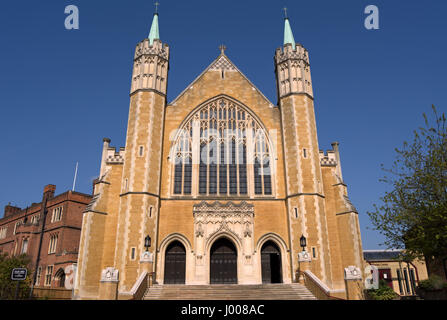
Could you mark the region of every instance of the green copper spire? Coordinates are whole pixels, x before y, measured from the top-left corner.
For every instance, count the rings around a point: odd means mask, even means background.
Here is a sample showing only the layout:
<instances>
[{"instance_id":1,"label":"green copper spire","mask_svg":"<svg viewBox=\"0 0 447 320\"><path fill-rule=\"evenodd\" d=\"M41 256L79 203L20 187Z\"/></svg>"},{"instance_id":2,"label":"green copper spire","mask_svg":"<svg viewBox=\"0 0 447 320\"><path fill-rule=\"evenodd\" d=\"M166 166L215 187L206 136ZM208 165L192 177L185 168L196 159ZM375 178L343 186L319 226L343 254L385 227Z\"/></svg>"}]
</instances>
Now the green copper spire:
<instances>
[{"instance_id":1,"label":"green copper spire","mask_svg":"<svg viewBox=\"0 0 447 320\"><path fill-rule=\"evenodd\" d=\"M154 15L153 20L148 38L151 46L152 44L153 46L153 41L156 39L160 39L159 34L158 15L157 11Z\"/></svg>"},{"instance_id":2,"label":"green copper spire","mask_svg":"<svg viewBox=\"0 0 447 320\"><path fill-rule=\"evenodd\" d=\"M287 16L287 8L284 8L285 12L285 19L284 38L284 45L288 44L292 44L294 51L296 47L296 45L292 31L290 25L289 20Z\"/></svg>"}]
</instances>

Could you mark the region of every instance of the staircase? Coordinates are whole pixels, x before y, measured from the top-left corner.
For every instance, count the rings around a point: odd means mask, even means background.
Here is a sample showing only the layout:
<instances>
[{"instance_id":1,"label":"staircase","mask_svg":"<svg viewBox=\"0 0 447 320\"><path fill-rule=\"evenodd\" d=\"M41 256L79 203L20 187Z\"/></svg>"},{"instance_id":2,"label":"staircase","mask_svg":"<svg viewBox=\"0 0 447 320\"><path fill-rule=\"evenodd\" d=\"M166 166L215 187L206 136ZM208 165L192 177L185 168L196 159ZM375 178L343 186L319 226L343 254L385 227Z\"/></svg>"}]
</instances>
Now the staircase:
<instances>
[{"instance_id":1,"label":"staircase","mask_svg":"<svg viewBox=\"0 0 447 320\"><path fill-rule=\"evenodd\" d=\"M143 300L314 300L316 299L306 287L297 283L291 284L273 284L251 285L155 285L149 288L144 295Z\"/></svg>"}]
</instances>

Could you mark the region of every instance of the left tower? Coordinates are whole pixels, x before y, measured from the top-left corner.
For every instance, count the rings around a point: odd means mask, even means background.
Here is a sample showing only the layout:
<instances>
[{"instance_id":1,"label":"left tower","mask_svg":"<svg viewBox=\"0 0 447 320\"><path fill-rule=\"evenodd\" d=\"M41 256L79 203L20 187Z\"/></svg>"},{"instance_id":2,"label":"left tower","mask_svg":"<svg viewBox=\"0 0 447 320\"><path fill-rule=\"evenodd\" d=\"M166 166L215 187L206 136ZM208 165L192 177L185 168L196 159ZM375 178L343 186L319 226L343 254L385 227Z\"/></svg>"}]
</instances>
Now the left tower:
<instances>
[{"instance_id":1,"label":"left tower","mask_svg":"<svg viewBox=\"0 0 447 320\"><path fill-rule=\"evenodd\" d=\"M130 297L136 280L141 275L152 271L152 262L155 252L148 255L144 246L144 240L148 235L152 240L152 248L156 247L156 235L159 207L162 147L169 64L169 46L160 40L159 32L158 13L154 13L149 36L138 44L135 51L130 96L130 103L125 147L117 151L109 146L110 140L105 138L99 179L95 183L95 196L84 215L79 252L77 276L75 287L75 297L79 299L113 299Z\"/></svg>"}]
</instances>

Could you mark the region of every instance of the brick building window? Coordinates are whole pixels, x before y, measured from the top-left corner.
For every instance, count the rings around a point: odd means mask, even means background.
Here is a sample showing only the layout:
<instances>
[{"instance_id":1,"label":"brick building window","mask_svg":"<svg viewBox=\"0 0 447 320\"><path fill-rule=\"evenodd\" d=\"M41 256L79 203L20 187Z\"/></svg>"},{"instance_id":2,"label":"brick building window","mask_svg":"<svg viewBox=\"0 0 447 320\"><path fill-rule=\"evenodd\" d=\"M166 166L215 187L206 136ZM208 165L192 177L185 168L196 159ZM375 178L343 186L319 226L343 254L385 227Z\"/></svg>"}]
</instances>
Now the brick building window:
<instances>
[{"instance_id":1,"label":"brick building window","mask_svg":"<svg viewBox=\"0 0 447 320\"><path fill-rule=\"evenodd\" d=\"M35 286L39 286L40 285L41 277L42 268L40 265L37 270L36 277L36 279Z\"/></svg>"},{"instance_id":2,"label":"brick building window","mask_svg":"<svg viewBox=\"0 0 447 320\"><path fill-rule=\"evenodd\" d=\"M7 231L7 227L3 227L1 228L0 229L0 239L2 239L6 238Z\"/></svg>"},{"instance_id":3,"label":"brick building window","mask_svg":"<svg viewBox=\"0 0 447 320\"><path fill-rule=\"evenodd\" d=\"M53 266L47 266L46 271L45 280L45 284L43 285L47 286L51 286L52 276L53 270Z\"/></svg>"},{"instance_id":4,"label":"brick building window","mask_svg":"<svg viewBox=\"0 0 447 320\"><path fill-rule=\"evenodd\" d=\"M23 239L22 245L21 254L23 254L27 253L28 243L28 239Z\"/></svg>"},{"instance_id":5,"label":"brick building window","mask_svg":"<svg viewBox=\"0 0 447 320\"><path fill-rule=\"evenodd\" d=\"M59 207L54 209L53 210L51 222L56 222L61 220L62 219L63 207Z\"/></svg>"},{"instance_id":6,"label":"brick building window","mask_svg":"<svg viewBox=\"0 0 447 320\"><path fill-rule=\"evenodd\" d=\"M13 235L15 235L17 231L17 228L20 226L20 222L16 222L14 226Z\"/></svg>"},{"instance_id":7,"label":"brick building window","mask_svg":"<svg viewBox=\"0 0 447 320\"><path fill-rule=\"evenodd\" d=\"M40 218L40 214L35 214L37 215L33 215L31 218L31 224L37 224Z\"/></svg>"},{"instance_id":8,"label":"brick building window","mask_svg":"<svg viewBox=\"0 0 447 320\"><path fill-rule=\"evenodd\" d=\"M54 234L50 236L50 240L49 245L48 254L52 254L56 252L57 243L58 239L58 234Z\"/></svg>"}]
</instances>

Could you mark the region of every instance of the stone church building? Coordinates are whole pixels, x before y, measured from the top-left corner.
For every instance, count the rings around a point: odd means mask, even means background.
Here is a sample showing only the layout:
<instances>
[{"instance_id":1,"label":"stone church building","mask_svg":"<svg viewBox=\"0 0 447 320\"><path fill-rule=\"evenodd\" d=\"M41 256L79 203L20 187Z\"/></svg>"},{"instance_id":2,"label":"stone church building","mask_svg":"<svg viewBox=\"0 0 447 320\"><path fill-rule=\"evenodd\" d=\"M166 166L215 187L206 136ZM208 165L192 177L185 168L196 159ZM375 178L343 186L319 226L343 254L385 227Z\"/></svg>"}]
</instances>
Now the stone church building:
<instances>
[{"instance_id":1,"label":"stone church building","mask_svg":"<svg viewBox=\"0 0 447 320\"><path fill-rule=\"evenodd\" d=\"M357 211L349 200L342 174L338 144L333 142L331 151L321 151L318 144L312 83L308 51L294 40L289 20L285 18L284 45L274 52L278 101L272 104L256 87L227 57L223 45L219 56L171 102L167 101L167 90L170 55L170 47L159 38L158 13L155 13L149 36L137 45L134 57L126 145L118 150L110 146L110 139L104 139L99 179L95 183L94 198L84 213L74 295L78 299L129 299L135 296L148 278L156 285L181 284L190 285L283 283L288 284L300 282L323 290L328 297L353 298L351 281L361 284L363 266L362 245Z\"/></svg>"}]
</instances>

